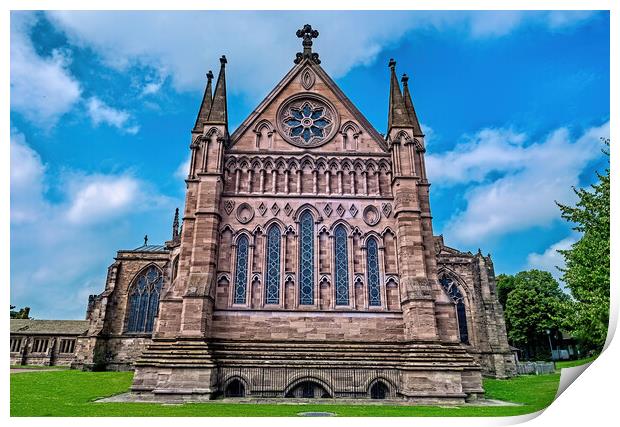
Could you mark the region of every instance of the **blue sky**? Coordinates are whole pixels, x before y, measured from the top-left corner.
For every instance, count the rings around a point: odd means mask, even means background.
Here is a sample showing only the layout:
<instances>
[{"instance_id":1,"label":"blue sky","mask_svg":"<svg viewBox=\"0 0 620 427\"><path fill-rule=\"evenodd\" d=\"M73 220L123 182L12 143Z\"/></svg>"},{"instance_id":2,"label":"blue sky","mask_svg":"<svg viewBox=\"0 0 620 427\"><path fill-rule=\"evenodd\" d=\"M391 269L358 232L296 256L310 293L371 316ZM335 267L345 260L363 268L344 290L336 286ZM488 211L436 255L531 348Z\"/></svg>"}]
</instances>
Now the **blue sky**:
<instances>
[{"instance_id":1,"label":"blue sky","mask_svg":"<svg viewBox=\"0 0 620 427\"><path fill-rule=\"evenodd\" d=\"M201 98L207 69L217 71L219 55L226 54L231 131L242 121L290 68L300 45L294 31L308 21L321 33L314 46L325 69L380 132L386 131L389 78L387 61L395 57L399 73L408 73L416 110L427 135L427 160L435 234L443 233L446 244L465 250L491 252L497 273L512 273L531 268L553 269L562 262L555 250L567 247L578 238L561 218L553 201L574 202L571 186L588 186L607 164L598 138L609 136L609 16L607 12L518 12L462 12L12 12L11 26L11 304L31 307L35 318L83 318L88 294L102 292L107 269L117 250L138 247L146 233L154 244L169 239L174 208L184 205L183 168L188 156L189 137Z\"/></svg>"}]
</instances>

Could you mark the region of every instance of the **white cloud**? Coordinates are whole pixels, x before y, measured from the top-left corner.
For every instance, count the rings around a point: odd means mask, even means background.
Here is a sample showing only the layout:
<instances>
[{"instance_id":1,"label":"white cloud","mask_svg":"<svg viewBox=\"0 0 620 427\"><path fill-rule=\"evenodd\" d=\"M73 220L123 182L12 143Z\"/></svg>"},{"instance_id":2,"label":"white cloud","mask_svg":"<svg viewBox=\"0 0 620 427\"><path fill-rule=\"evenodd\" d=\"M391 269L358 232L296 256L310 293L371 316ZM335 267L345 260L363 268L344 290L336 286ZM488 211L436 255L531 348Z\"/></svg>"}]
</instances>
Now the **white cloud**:
<instances>
[{"instance_id":1,"label":"white cloud","mask_svg":"<svg viewBox=\"0 0 620 427\"><path fill-rule=\"evenodd\" d=\"M153 190L147 183L137 180L127 173L112 175L96 175L74 172L53 181L39 154L28 145L23 135L14 129L11 139L11 303L33 307L33 315L38 318L52 317L83 318L88 294L102 292L106 270L120 242L127 241L127 236L137 234L134 248L138 246L142 233L153 229L150 217L152 212L171 214L175 203ZM44 191L49 186L59 197L54 201L47 199ZM163 221L166 225L169 218L166 214Z\"/></svg>"},{"instance_id":2,"label":"white cloud","mask_svg":"<svg viewBox=\"0 0 620 427\"><path fill-rule=\"evenodd\" d=\"M123 215L132 206L139 205L141 196L139 182L134 178L127 176L93 176L81 181L75 185L67 212L67 218L74 223L85 223L96 222Z\"/></svg>"},{"instance_id":3,"label":"white cloud","mask_svg":"<svg viewBox=\"0 0 620 427\"><path fill-rule=\"evenodd\" d=\"M547 25L552 29L560 29L577 25L591 18L597 11L587 10L554 10L547 13Z\"/></svg>"},{"instance_id":4,"label":"white cloud","mask_svg":"<svg viewBox=\"0 0 620 427\"><path fill-rule=\"evenodd\" d=\"M13 130L10 139L10 152L11 164L10 177L11 199L11 223L22 223L36 220L45 210L46 205L43 199L45 166L42 161L39 155L26 144L23 134Z\"/></svg>"},{"instance_id":5,"label":"white cloud","mask_svg":"<svg viewBox=\"0 0 620 427\"><path fill-rule=\"evenodd\" d=\"M42 57L37 54L30 39L29 34L36 20L31 15L13 12L11 16L10 70L11 76L11 109L21 114L28 120L38 126L44 128L52 127L60 117L69 111L80 100L81 90L79 82L69 73L68 66L71 56L65 51L55 50L51 57Z\"/></svg>"},{"instance_id":6,"label":"white cloud","mask_svg":"<svg viewBox=\"0 0 620 427\"><path fill-rule=\"evenodd\" d=\"M165 76L162 76L162 72L158 72L156 77L151 77L146 79L146 80L142 86L141 92L141 96L146 96L153 95L158 93L162 87L165 81Z\"/></svg>"},{"instance_id":7,"label":"white cloud","mask_svg":"<svg viewBox=\"0 0 620 427\"><path fill-rule=\"evenodd\" d=\"M87 112L96 127L97 126L103 123L117 128L130 134L135 134L139 131L139 127L136 125L128 126L131 117L128 112L111 107L96 97L91 97L87 102Z\"/></svg>"},{"instance_id":8,"label":"white cloud","mask_svg":"<svg viewBox=\"0 0 620 427\"><path fill-rule=\"evenodd\" d=\"M505 129L483 129L472 137L467 137L466 141L457 145L453 150L445 153L427 155L426 160L429 175L435 184L456 184L473 181L479 182L485 179L493 171L515 171L522 168L528 157L532 156L532 149L523 147L527 136Z\"/></svg>"},{"instance_id":9,"label":"white cloud","mask_svg":"<svg viewBox=\"0 0 620 427\"><path fill-rule=\"evenodd\" d=\"M574 142L566 128L555 130L543 141L525 145L528 136L503 129L485 129L451 151L443 154L428 156L429 179L436 184L448 187L458 183L470 185L464 196L467 204L466 208L452 217L444 229L444 233L460 243L478 244L491 237L537 226L546 226L559 217L559 211L554 201L572 203L575 197L571 187L578 185L579 175L589 163L600 155L601 144L599 138L603 136L609 136L609 121L602 126L589 129Z\"/></svg>"},{"instance_id":10,"label":"white cloud","mask_svg":"<svg viewBox=\"0 0 620 427\"><path fill-rule=\"evenodd\" d=\"M108 65L120 69L133 65L145 65L154 69L163 77L170 76L172 86L178 90L201 90L204 86L204 74L207 68L220 66L216 58L225 53L229 60L227 75L234 84L229 86L230 91L255 97L262 95L282 77L283 71L292 66L295 53L301 50L301 43L294 35L296 30L308 21L321 32L313 47L320 55L324 67L335 78L341 77L354 67L374 62L381 51L397 42L410 30L434 28L441 30L448 28L460 29L474 37L495 37L504 35L526 22L530 22L549 27L551 18L548 12L468 12L338 11L334 12L302 11L274 12L270 11L140 12L125 12L56 11L47 13L50 20L67 35L72 43L93 48ZM571 13L567 12L562 18L553 17L554 26L563 26L573 22Z\"/></svg>"},{"instance_id":11,"label":"white cloud","mask_svg":"<svg viewBox=\"0 0 620 427\"><path fill-rule=\"evenodd\" d=\"M577 242L579 238L576 236L570 236L553 244L542 253L530 253L527 258L527 269L538 269L550 272L559 281L562 274L557 267L562 268L565 266L565 258L557 251L570 249L573 244Z\"/></svg>"},{"instance_id":12,"label":"white cloud","mask_svg":"<svg viewBox=\"0 0 620 427\"><path fill-rule=\"evenodd\" d=\"M184 180L186 179L189 173L190 163L191 159L191 155L187 155L189 156L179 165L174 174L175 177Z\"/></svg>"},{"instance_id":13,"label":"white cloud","mask_svg":"<svg viewBox=\"0 0 620 427\"><path fill-rule=\"evenodd\" d=\"M505 36L511 32L521 24L527 12L523 11L480 11L471 15L470 28L473 37L492 37Z\"/></svg>"}]
</instances>

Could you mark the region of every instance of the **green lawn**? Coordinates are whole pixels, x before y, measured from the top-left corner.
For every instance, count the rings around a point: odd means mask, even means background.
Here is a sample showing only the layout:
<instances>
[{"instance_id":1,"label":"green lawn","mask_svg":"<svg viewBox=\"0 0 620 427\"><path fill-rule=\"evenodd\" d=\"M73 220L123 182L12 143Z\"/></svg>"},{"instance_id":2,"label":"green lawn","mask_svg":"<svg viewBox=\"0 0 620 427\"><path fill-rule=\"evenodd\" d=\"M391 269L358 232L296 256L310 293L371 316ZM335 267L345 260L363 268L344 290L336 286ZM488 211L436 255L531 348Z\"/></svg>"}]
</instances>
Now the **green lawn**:
<instances>
[{"instance_id":1,"label":"green lawn","mask_svg":"<svg viewBox=\"0 0 620 427\"><path fill-rule=\"evenodd\" d=\"M582 365L594 361L597 357L598 356L593 356L591 357L577 360L567 361L559 361L555 363L556 369L568 368Z\"/></svg>"},{"instance_id":2,"label":"green lawn","mask_svg":"<svg viewBox=\"0 0 620 427\"><path fill-rule=\"evenodd\" d=\"M559 384L559 374L535 376L523 376L508 380L487 379L484 383L488 398L511 401L524 404L521 406L485 407L470 407L392 406L321 404L296 405L208 403L198 404L166 405L143 403L92 403L96 399L128 391L132 378L132 372L86 372L65 370L63 371L11 374L11 416L296 416L298 412L321 411L335 412L338 416L508 416L525 414L543 409L553 401Z\"/></svg>"}]
</instances>

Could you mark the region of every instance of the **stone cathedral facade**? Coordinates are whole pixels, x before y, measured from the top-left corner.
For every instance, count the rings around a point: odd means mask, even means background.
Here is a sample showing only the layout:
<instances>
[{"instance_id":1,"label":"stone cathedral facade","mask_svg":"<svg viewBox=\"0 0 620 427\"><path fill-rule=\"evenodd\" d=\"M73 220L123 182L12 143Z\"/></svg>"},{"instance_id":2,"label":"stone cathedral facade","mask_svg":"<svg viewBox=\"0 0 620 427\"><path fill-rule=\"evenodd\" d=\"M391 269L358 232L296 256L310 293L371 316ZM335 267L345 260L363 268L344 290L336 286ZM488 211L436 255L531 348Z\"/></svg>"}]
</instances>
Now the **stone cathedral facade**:
<instances>
[{"instance_id":1,"label":"stone cathedral facade","mask_svg":"<svg viewBox=\"0 0 620 427\"><path fill-rule=\"evenodd\" d=\"M203 400L219 396L391 398L423 403L459 403L483 393L481 375L505 377L515 374L514 362L508 346L502 310L497 298L491 257L461 252L444 245L443 237L433 235L425 161L425 142L404 74L400 88L393 59L389 62L390 94L386 136L379 134L321 67L319 55L311 50L318 32L307 25L296 34L303 39L303 51L297 54L292 69L234 132L229 134L225 70L227 61L224 56L213 92L211 72L191 137L191 161L181 226L177 211L171 240L162 245L145 245L134 250L120 251L109 269L104 293L90 298L87 316L90 330L77 341L76 365L88 368L100 365L113 369L135 369L133 393L166 400Z\"/></svg>"}]
</instances>

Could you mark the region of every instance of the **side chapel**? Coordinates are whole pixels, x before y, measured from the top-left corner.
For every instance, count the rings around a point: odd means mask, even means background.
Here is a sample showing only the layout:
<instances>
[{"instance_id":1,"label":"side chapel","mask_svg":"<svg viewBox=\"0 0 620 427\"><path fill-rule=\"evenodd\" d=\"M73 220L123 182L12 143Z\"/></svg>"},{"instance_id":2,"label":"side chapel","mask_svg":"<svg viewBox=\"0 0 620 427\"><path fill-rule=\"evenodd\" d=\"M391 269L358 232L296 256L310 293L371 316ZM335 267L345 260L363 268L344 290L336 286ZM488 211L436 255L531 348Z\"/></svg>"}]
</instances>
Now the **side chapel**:
<instances>
[{"instance_id":1,"label":"side chapel","mask_svg":"<svg viewBox=\"0 0 620 427\"><path fill-rule=\"evenodd\" d=\"M101 294L90 297L87 310L88 332L78 339L75 365L84 368L135 369L132 392L158 399L202 400L222 396L275 397L389 398L421 403L459 403L483 394L482 375L505 378L515 373L490 256L462 252L444 245L443 237L433 235L425 161L425 142L405 74L398 83L395 60L389 61L390 85L387 131L384 138L329 77L312 45L319 32L306 25L296 33L303 40L303 51L297 54L292 69L233 133L229 134L224 55L213 93L211 71L191 136L191 161L181 226L177 209L169 242L118 251Z\"/></svg>"}]
</instances>

